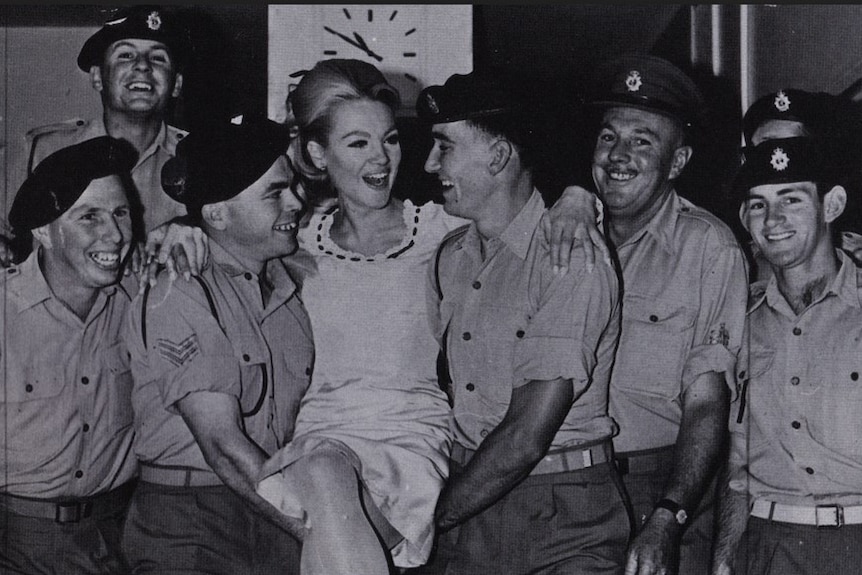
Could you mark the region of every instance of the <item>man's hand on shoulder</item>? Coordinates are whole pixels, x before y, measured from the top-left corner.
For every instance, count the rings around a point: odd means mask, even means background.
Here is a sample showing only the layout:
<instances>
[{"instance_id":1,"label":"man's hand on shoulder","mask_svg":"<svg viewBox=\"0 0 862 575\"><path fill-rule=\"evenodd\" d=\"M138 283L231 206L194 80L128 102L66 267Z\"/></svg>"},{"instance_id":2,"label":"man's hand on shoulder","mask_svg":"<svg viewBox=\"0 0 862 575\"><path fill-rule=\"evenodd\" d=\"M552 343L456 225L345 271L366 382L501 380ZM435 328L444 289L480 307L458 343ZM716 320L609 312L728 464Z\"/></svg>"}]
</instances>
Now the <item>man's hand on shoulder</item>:
<instances>
[{"instance_id":1,"label":"man's hand on shoulder","mask_svg":"<svg viewBox=\"0 0 862 575\"><path fill-rule=\"evenodd\" d=\"M169 274L169 281L174 281L179 274L189 281L192 275L197 276L205 265L209 254L208 238L200 227L190 225L179 220L172 220L157 227L148 233L146 243L138 245L132 256L131 271L138 275L140 290L143 291L147 285L155 286L157 272L163 267L167 269Z\"/></svg>"},{"instance_id":2,"label":"man's hand on shoulder","mask_svg":"<svg viewBox=\"0 0 862 575\"><path fill-rule=\"evenodd\" d=\"M601 203L594 194L579 186L568 186L562 195L543 218L541 223L545 236L551 244L551 261L555 271L564 274L568 271L572 249L577 243L581 243L588 271L592 271L596 258L596 253L610 265L610 252L604 237L599 227L603 218Z\"/></svg>"}]
</instances>

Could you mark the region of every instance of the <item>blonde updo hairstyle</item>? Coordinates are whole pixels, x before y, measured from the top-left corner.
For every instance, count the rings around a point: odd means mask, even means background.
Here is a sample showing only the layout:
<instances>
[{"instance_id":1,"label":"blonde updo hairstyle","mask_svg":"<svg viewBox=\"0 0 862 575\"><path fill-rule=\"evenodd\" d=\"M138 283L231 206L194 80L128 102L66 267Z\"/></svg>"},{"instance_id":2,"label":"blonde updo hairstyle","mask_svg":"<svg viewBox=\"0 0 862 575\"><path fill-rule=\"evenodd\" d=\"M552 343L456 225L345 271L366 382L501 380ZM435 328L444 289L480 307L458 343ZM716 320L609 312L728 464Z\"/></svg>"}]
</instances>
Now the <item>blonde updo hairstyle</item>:
<instances>
[{"instance_id":1,"label":"blonde updo hairstyle","mask_svg":"<svg viewBox=\"0 0 862 575\"><path fill-rule=\"evenodd\" d=\"M315 166L308 152L308 142L315 142L326 148L335 108L345 101L370 100L383 103L395 113L400 105L400 96L396 88L392 86L375 66L359 60L349 59L330 59L320 61L304 75L296 88L288 94L287 103L288 117L293 116L297 138L292 147L292 161L307 190L317 194L333 195L327 172Z\"/></svg>"}]
</instances>

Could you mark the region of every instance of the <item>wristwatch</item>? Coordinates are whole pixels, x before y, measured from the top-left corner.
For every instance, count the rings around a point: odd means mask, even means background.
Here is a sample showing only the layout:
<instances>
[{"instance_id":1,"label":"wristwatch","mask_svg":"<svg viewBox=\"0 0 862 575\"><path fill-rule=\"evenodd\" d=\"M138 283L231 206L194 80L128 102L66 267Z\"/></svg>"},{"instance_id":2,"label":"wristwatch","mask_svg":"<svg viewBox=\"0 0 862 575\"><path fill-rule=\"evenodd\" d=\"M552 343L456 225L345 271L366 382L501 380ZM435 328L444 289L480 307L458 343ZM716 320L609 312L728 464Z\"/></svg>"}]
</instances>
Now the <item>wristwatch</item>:
<instances>
[{"instance_id":1,"label":"wristwatch","mask_svg":"<svg viewBox=\"0 0 862 575\"><path fill-rule=\"evenodd\" d=\"M665 497L656 503L655 508L662 508L668 510L674 515L676 522L680 525L684 525L688 519L688 515L685 509L681 507L678 503Z\"/></svg>"}]
</instances>

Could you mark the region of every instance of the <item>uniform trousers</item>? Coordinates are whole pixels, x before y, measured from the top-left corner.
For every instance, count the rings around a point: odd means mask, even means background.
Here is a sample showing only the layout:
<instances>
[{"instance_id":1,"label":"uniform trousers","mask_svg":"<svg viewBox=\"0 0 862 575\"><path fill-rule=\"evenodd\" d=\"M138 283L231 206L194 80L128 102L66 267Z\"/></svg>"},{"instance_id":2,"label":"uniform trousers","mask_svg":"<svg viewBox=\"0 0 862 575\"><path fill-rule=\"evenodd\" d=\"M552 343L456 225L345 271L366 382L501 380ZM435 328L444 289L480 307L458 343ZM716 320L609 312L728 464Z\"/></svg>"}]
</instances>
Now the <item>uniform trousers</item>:
<instances>
[{"instance_id":1,"label":"uniform trousers","mask_svg":"<svg viewBox=\"0 0 862 575\"><path fill-rule=\"evenodd\" d=\"M623 573L625 553L630 533L630 524L627 503L615 470L610 463L602 463L585 469L529 476L491 507L451 530L439 536L436 549L427 565L416 570L416 574L476 575L557 574L619 574ZM453 477L461 470L454 463Z\"/></svg>"},{"instance_id":2,"label":"uniform trousers","mask_svg":"<svg viewBox=\"0 0 862 575\"><path fill-rule=\"evenodd\" d=\"M125 511L106 516L81 518L78 522L58 523L53 519L23 516L0 508L0 574L54 575L61 574L88 575L124 575L129 572L122 555L120 542Z\"/></svg>"},{"instance_id":3,"label":"uniform trousers","mask_svg":"<svg viewBox=\"0 0 862 575\"><path fill-rule=\"evenodd\" d=\"M226 486L187 487L162 485L141 481L132 499L124 531L123 548L134 573L233 575L299 575L300 543L285 531L263 517Z\"/></svg>"},{"instance_id":4,"label":"uniform trousers","mask_svg":"<svg viewBox=\"0 0 862 575\"><path fill-rule=\"evenodd\" d=\"M674 468L674 452L672 448L666 448L654 452L638 455L617 454L618 465L627 491L631 500L637 532L651 515L657 502L664 497L665 490ZM689 517L681 539L678 553L672 558L669 573L683 575L696 575L709 573L711 562L711 554L716 493L716 481L714 478L706 490L698 507L693 511L689 510Z\"/></svg>"},{"instance_id":5,"label":"uniform trousers","mask_svg":"<svg viewBox=\"0 0 862 575\"><path fill-rule=\"evenodd\" d=\"M746 530L739 544L735 572L739 575L849 575L862 573L862 525L844 525L838 528L820 528L810 525L800 525L777 522L750 516Z\"/></svg>"}]
</instances>

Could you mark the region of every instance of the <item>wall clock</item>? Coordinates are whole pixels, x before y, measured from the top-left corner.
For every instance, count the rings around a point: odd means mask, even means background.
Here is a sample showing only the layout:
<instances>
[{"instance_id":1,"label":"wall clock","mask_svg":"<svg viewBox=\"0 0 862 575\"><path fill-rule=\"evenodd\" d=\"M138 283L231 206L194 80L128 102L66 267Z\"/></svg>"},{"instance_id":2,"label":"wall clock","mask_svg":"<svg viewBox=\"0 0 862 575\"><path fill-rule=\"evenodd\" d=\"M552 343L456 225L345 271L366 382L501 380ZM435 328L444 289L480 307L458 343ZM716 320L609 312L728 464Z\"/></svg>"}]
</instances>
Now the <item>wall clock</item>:
<instances>
[{"instance_id":1,"label":"wall clock","mask_svg":"<svg viewBox=\"0 0 862 575\"><path fill-rule=\"evenodd\" d=\"M413 115L417 95L426 85L442 83L453 73L465 73L472 70L472 5L350 5L329 4L325 5L270 5L269 10L269 95L268 114L275 121L284 121L284 101L292 85L299 81L301 72L310 69L318 60L333 58L353 58L367 61L378 67L399 90L402 96L402 108L399 115Z\"/></svg>"}]
</instances>

